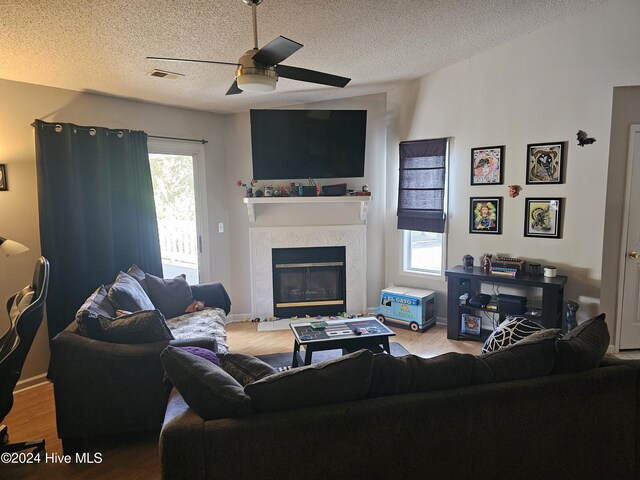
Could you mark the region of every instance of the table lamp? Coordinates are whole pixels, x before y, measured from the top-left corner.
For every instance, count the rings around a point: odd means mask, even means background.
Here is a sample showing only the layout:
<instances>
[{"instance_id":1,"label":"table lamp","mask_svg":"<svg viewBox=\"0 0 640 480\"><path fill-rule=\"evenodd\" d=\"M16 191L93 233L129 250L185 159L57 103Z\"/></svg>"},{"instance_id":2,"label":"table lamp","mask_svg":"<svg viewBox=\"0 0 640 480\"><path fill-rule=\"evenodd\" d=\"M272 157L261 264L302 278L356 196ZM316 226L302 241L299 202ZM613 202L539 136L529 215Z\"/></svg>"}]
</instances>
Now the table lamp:
<instances>
[{"instance_id":1,"label":"table lamp","mask_svg":"<svg viewBox=\"0 0 640 480\"><path fill-rule=\"evenodd\" d=\"M29 248L20 243L6 238L0 237L0 254L1 254L7 257L20 254L25 252L29 250Z\"/></svg>"}]
</instances>

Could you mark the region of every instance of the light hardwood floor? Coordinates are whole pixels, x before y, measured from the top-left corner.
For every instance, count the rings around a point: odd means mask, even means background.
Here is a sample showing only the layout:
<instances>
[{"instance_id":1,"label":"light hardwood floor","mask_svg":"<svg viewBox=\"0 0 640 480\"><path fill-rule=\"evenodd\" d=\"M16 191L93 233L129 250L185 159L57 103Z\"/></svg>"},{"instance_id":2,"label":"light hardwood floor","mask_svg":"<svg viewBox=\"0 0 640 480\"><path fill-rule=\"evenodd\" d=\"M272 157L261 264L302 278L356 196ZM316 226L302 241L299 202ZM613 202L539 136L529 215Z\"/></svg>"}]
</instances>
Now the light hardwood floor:
<instances>
[{"instance_id":1,"label":"light hardwood floor","mask_svg":"<svg viewBox=\"0 0 640 480\"><path fill-rule=\"evenodd\" d=\"M56 464L49 462L38 465L28 465L0 464L0 479L70 479L112 479L151 480L160 478L158 447L158 432L131 435L123 435L91 440L90 449L102 455L102 462L98 464ZM53 386L47 383L15 394L14 407L3 423L9 426L11 441L45 438L48 455L62 456L62 447L56 432ZM227 325L228 341L231 350L256 355L293 351L293 336L289 330L279 331L257 332L255 323L234 323ZM425 357L430 357L448 352L479 354L481 343L469 341L451 341L446 339L446 327L437 325L423 333L417 333L399 328L392 328L398 335L391 340L400 343L411 353Z\"/></svg>"}]
</instances>

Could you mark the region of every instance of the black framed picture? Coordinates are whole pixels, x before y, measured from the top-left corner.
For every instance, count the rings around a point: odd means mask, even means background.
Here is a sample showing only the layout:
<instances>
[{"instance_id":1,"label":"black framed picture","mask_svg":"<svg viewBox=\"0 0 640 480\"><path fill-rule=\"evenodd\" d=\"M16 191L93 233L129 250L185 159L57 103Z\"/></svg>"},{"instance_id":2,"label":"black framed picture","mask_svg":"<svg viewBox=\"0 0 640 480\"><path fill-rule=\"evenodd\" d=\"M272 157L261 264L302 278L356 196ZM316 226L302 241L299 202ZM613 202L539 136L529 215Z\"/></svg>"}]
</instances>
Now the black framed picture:
<instances>
[{"instance_id":1,"label":"black framed picture","mask_svg":"<svg viewBox=\"0 0 640 480\"><path fill-rule=\"evenodd\" d=\"M461 332L468 335L481 336L482 317L464 313L466 314L462 314L461 323Z\"/></svg>"},{"instance_id":2,"label":"black framed picture","mask_svg":"<svg viewBox=\"0 0 640 480\"><path fill-rule=\"evenodd\" d=\"M563 173L565 157L565 142L553 142L549 143L527 144L527 171L526 184L546 184L563 183Z\"/></svg>"},{"instance_id":3,"label":"black framed picture","mask_svg":"<svg viewBox=\"0 0 640 480\"><path fill-rule=\"evenodd\" d=\"M6 174L6 164L0 164L0 191L7 191L8 189L7 179Z\"/></svg>"},{"instance_id":4,"label":"black framed picture","mask_svg":"<svg viewBox=\"0 0 640 480\"><path fill-rule=\"evenodd\" d=\"M562 208L563 198L525 198L525 225L524 236L529 237L556 238L561 238L561 228Z\"/></svg>"},{"instance_id":5,"label":"black framed picture","mask_svg":"<svg viewBox=\"0 0 640 480\"><path fill-rule=\"evenodd\" d=\"M470 208L469 233L494 234L502 234L502 203L503 197L472 197L470 200Z\"/></svg>"},{"instance_id":6,"label":"black framed picture","mask_svg":"<svg viewBox=\"0 0 640 480\"><path fill-rule=\"evenodd\" d=\"M503 174L504 146L494 146L490 147L471 148L471 185L504 184Z\"/></svg>"}]
</instances>

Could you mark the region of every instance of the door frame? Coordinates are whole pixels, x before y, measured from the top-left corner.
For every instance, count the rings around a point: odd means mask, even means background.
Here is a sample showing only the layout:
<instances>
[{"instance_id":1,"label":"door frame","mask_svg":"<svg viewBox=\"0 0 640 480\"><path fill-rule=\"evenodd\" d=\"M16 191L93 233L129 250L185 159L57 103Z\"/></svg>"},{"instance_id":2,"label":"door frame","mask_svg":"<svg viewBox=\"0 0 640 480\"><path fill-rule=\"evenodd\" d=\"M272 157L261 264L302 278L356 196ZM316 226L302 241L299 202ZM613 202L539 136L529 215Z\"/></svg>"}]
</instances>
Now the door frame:
<instances>
[{"instance_id":1,"label":"door frame","mask_svg":"<svg viewBox=\"0 0 640 480\"><path fill-rule=\"evenodd\" d=\"M207 201L206 174L205 149L203 144L187 141L164 139L148 138L148 151L152 154L165 154L188 155L193 157L194 175L194 188L196 215L196 225L198 238L199 264L198 262L199 283L207 283L213 281L213 276L210 252L209 231L209 221Z\"/></svg>"},{"instance_id":2,"label":"door frame","mask_svg":"<svg viewBox=\"0 0 640 480\"><path fill-rule=\"evenodd\" d=\"M622 312L624 288L626 269L627 241L629 226L629 219L631 211L631 195L633 171L634 164L635 138L636 134L640 134L640 124L631 124L629 131L628 152L627 159L625 189L620 247L619 269L618 278L618 289L616 309L616 335L614 349L616 353L620 351L621 338L622 334Z\"/></svg>"}]
</instances>

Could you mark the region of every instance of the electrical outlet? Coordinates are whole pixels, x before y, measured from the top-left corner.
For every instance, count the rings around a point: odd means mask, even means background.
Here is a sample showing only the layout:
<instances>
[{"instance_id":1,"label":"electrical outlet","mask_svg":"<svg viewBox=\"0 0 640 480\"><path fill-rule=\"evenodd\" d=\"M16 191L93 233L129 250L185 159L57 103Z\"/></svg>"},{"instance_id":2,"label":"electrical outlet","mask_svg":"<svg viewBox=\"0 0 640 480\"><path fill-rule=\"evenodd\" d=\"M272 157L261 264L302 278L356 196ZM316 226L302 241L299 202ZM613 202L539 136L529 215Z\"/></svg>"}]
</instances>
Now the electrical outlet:
<instances>
[{"instance_id":1,"label":"electrical outlet","mask_svg":"<svg viewBox=\"0 0 640 480\"><path fill-rule=\"evenodd\" d=\"M218 232L220 233L224 233L224 224L223 222L219 222L218 225Z\"/></svg>"}]
</instances>

